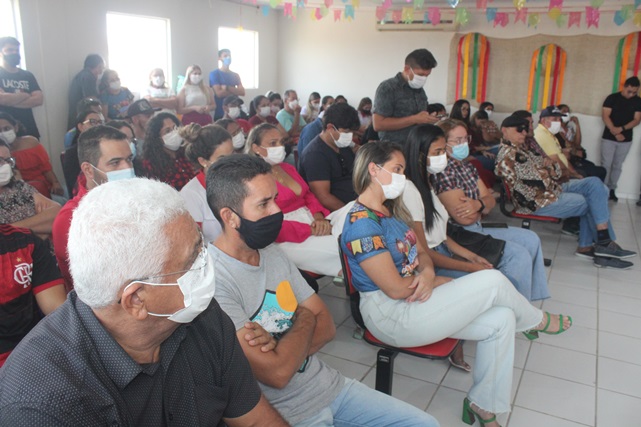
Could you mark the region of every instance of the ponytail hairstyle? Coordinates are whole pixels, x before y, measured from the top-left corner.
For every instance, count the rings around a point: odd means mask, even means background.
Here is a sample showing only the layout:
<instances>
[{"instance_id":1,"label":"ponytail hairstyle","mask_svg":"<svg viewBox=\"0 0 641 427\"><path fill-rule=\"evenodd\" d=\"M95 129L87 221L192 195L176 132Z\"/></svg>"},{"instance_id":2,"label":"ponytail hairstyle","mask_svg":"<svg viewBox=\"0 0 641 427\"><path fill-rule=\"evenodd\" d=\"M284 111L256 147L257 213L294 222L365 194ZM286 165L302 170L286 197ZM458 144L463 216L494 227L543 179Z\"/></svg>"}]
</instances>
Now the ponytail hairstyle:
<instances>
[{"instance_id":1,"label":"ponytail hairstyle","mask_svg":"<svg viewBox=\"0 0 641 427\"><path fill-rule=\"evenodd\" d=\"M363 193L371 184L378 185L377 183L373 183L368 167L371 162L377 165L382 165L390 160L395 152L403 154L401 147L388 141L374 141L364 145L358 150L354 164L353 175L353 185L355 192L359 195ZM383 203L389 210L393 216L411 227L413 222L411 215L405 205L401 196L392 200L388 199Z\"/></svg>"},{"instance_id":2,"label":"ponytail hairstyle","mask_svg":"<svg viewBox=\"0 0 641 427\"><path fill-rule=\"evenodd\" d=\"M425 231L429 232L433 229L435 220L440 216L434 206L427 170L427 160L429 149L432 143L440 138L445 138L443 130L437 126L430 124L425 124L414 127L409 134L404 149L404 153L406 160L405 174L408 180L412 181L420 193L425 211Z\"/></svg>"}]
</instances>

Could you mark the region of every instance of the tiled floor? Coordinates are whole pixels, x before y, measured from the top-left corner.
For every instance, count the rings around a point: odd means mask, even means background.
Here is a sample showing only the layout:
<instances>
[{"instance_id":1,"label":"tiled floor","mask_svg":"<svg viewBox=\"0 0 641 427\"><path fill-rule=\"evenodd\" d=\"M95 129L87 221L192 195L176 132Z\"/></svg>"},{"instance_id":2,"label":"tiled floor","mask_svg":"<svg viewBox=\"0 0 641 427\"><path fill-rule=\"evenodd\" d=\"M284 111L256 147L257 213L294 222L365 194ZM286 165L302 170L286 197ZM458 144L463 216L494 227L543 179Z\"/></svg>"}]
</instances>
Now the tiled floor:
<instances>
[{"instance_id":1,"label":"tiled floor","mask_svg":"<svg viewBox=\"0 0 641 427\"><path fill-rule=\"evenodd\" d=\"M641 426L641 262L638 256L632 259L634 268L624 271L597 269L589 261L573 256L577 239L560 234L560 225L535 222L531 228L541 236L545 256L553 259L552 267L548 268L552 298L543 302L542 308L551 312L572 314L575 325L562 336L544 336L532 343L519 336L516 342L516 355L514 369L512 412L498 417L502 425L512 427L567 427L578 426L623 427ZM465 426L460 419L463 399L472 381L471 375L452 368L445 362L419 359L400 354L396 359L393 389L393 395L429 412L437 418L443 427ZM336 287L328 280L322 280L320 294L331 311L337 326L336 339L321 349L320 358L349 377L356 378L373 387L377 349L353 337L356 325L351 318L344 290ZM620 200L618 204L611 206L612 222L621 246L641 253L641 209L631 201ZM474 342L465 342L466 359L473 365L475 349ZM506 222L519 227L521 222L506 219L499 213L493 213L488 220Z\"/></svg>"}]
</instances>

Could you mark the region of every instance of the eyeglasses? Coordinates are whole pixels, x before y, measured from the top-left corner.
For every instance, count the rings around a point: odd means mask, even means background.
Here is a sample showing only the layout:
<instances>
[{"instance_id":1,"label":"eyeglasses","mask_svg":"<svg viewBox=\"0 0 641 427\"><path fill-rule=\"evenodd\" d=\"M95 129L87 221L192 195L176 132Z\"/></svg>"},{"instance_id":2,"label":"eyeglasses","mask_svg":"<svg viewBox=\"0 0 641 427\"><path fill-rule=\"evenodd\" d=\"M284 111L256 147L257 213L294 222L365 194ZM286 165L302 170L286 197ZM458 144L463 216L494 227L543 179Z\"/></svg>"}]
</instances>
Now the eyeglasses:
<instances>
[{"instance_id":1,"label":"eyeglasses","mask_svg":"<svg viewBox=\"0 0 641 427\"><path fill-rule=\"evenodd\" d=\"M208 258L208 251L204 237L200 232L202 245L200 250L190 269L182 270L164 274L151 276L141 279L132 280L130 283L135 282L139 282L146 283L151 279L155 279L173 275L186 272L200 270L206 267Z\"/></svg>"},{"instance_id":2,"label":"eyeglasses","mask_svg":"<svg viewBox=\"0 0 641 427\"><path fill-rule=\"evenodd\" d=\"M102 120L93 119L89 119L84 121L83 120L82 124L89 124L92 126L104 125L106 121Z\"/></svg>"},{"instance_id":3,"label":"eyeglasses","mask_svg":"<svg viewBox=\"0 0 641 427\"><path fill-rule=\"evenodd\" d=\"M458 145L471 142L471 137L472 136L468 135L464 137L451 138L447 140L447 143L451 145Z\"/></svg>"},{"instance_id":4,"label":"eyeglasses","mask_svg":"<svg viewBox=\"0 0 641 427\"><path fill-rule=\"evenodd\" d=\"M5 158L0 157L0 166L4 166L5 164L9 164L12 168L15 167L15 159L11 157Z\"/></svg>"},{"instance_id":5,"label":"eyeglasses","mask_svg":"<svg viewBox=\"0 0 641 427\"><path fill-rule=\"evenodd\" d=\"M529 131L529 125L521 125L515 128L518 133L521 133L525 131Z\"/></svg>"}]
</instances>

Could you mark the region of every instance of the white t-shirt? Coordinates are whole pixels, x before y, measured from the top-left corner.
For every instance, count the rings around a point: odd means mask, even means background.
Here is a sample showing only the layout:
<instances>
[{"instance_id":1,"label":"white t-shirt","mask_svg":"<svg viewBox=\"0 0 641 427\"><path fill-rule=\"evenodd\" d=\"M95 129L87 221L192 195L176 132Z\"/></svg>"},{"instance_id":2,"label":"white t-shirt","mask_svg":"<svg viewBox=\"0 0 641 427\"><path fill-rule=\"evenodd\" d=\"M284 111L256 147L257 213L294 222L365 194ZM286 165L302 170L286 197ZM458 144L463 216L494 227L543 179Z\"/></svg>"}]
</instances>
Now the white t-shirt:
<instances>
[{"instance_id":1,"label":"white t-shirt","mask_svg":"<svg viewBox=\"0 0 641 427\"><path fill-rule=\"evenodd\" d=\"M211 242L215 240L222 231L220 224L209 207L206 197L206 191L202 184L199 182L198 177L194 177L181 189L180 194L183 198L188 211L195 221L202 224L201 228L205 242Z\"/></svg>"},{"instance_id":2,"label":"white t-shirt","mask_svg":"<svg viewBox=\"0 0 641 427\"><path fill-rule=\"evenodd\" d=\"M163 99L175 96L175 92L170 88L157 88L149 85L144 89L143 97L148 96L152 98L161 98ZM161 112L168 112L172 114L176 114L175 110L171 109L164 108L156 113L157 114Z\"/></svg>"},{"instance_id":3,"label":"white t-shirt","mask_svg":"<svg viewBox=\"0 0 641 427\"><path fill-rule=\"evenodd\" d=\"M431 193L433 204L438 215L434 220L433 227L429 232L425 230L425 235L429 248L433 248L439 245L448 238L446 234L449 216L446 209L432 189ZM411 215L414 222L419 222L425 227L425 210L420 193L412 181L406 180L406 185L402 196L403 200Z\"/></svg>"},{"instance_id":4,"label":"white t-shirt","mask_svg":"<svg viewBox=\"0 0 641 427\"><path fill-rule=\"evenodd\" d=\"M207 95L201 90L200 86L195 85L185 84L183 88L184 88L185 92L185 107L198 106L204 106L208 105Z\"/></svg>"}]
</instances>

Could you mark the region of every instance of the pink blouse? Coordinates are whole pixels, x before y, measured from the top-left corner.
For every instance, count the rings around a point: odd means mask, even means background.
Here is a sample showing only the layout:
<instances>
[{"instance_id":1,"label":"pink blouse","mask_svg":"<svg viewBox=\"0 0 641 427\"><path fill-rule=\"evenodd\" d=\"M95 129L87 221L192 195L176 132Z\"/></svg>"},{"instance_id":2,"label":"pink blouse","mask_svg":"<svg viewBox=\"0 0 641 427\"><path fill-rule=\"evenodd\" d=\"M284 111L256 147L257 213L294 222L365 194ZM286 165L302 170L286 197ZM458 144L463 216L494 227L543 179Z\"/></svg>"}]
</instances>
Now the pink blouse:
<instances>
[{"instance_id":1,"label":"pink blouse","mask_svg":"<svg viewBox=\"0 0 641 427\"><path fill-rule=\"evenodd\" d=\"M324 208L318 200L310 190L307 184L292 165L283 162L279 166L298 183L302 189L300 196L295 194L290 188L277 181L278 195L275 201L284 214L295 211L306 206L313 215L319 212L325 216L329 214L328 210ZM311 229L310 225L294 221L290 221L284 220L281 230L276 240L277 243L287 242L300 243L304 241L311 236Z\"/></svg>"}]
</instances>

